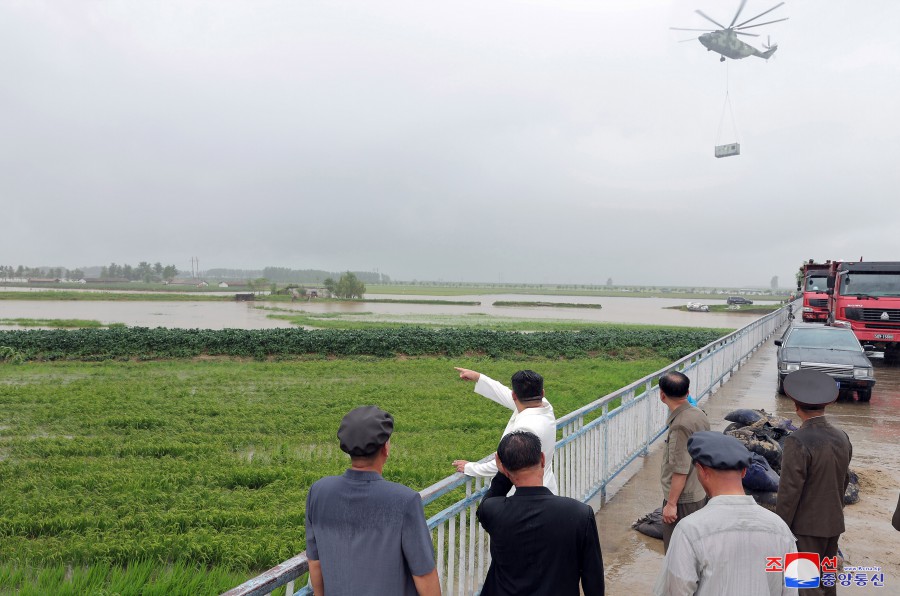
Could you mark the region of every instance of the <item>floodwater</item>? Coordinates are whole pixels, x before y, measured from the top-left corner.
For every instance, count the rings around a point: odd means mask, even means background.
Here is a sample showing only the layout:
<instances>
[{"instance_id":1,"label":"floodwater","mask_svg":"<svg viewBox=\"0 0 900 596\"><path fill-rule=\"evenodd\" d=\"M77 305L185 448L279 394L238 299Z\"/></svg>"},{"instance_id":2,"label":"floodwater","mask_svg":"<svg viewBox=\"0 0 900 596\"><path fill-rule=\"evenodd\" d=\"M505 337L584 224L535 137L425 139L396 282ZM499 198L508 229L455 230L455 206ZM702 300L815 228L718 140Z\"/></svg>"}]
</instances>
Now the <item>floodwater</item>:
<instances>
[{"instance_id":1,"label":"floodwater","mask_svg":"<svg viewBox=\"0 0 900 596\"><path fill-rule=\"evenodd\" d=\"M845 508L845 531L839 542L848 565L880 566L885 575L884 588L854 586L846 591L855 594L900 593L900 540L890 521L900 493L900 459L897 455L900 444L900 367L884 365L880 359L872 359L876 370L876 383L870 403L839 401L826 409L830 421L847 432L853 445L851 468L860 476L860 501ZM662 541L644 536L630 528L630 522L662 505L662 490L659 484L660 449L658 440L656 447L645 460L635 466L636 474L596 513L607 577L607 592L614 594L650 594L663 560ZM709 416L713 430L722 430L727 424L723 417L735 408L761 408L799 422L790 399L777 394L775 347L770 339L739 372L714 395L700 404Z\"/></svg>"},{"instance_id":2,"label":"floodwater","mask_svg":"<svg viewBox=\"0 0 900 596\"><path fill-rule=\"evenodd\" d=\"M686 312L666 307L685 305L689 300L662 298L558 296L528 295L478 295L451 297L366 295L371 298L471 301L480 302L478 306L365 302L300 301L293 303L276 302L278 308L319 313L353 313L368 312L384 316L413 315L423 317L430 315L461 315L476 314L514 319L544 319L702 327L741 328L760 315L751 314ZM267 318L269 312L255 307L263 304L236 302L92 301L13 300L0 302L0 319L28 318L33 319L77 319L98 320L105 324L123 323L129 326L220 329L225 328L257 329L291 327L287 321ZM532 301L601 304L603 308L507 307L492 306L494 301ZM724 300L708 300L706 304L724 304ZM16 329L20 327L0 326L0 329Z\"/></svg>"},{"instance_id":3,"label":"floodwater","mask_svg":"<svg viewBox=\"0 0 900 596\"><path fill-rule=\"evenodd\" d=\"M292 327L288 321L267 318L267 311L253 308L252 303L240 302L219 302L107 301L41 301L0 301L0 319L26 318L31 319L67 319L98 320L104 324L123 323L129 326L151 327L219 329L227 328L248 329L283 328ZM24 327L0 325L0 330L20 329Z\"/></svg>"}]
</instances>

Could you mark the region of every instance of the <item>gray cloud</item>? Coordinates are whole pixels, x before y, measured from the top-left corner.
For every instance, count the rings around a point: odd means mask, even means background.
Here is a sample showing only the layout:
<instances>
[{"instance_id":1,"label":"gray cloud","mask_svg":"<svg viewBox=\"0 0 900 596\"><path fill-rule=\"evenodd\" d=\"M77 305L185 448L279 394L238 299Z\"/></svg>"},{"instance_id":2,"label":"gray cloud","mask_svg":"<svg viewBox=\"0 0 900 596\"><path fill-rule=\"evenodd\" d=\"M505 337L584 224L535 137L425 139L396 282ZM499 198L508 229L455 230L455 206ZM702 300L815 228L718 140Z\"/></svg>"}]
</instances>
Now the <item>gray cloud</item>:
<instances>
[{"instance_id":1,"label":"gray cloud","mask_svg":"<svg viewBox=\"0 0 900 596\"><path fill-rule=\"evenodd\" d=\"M504 1L491 3L351 2L5 3L0 6L0 50L6 58L0 86L0 191L4 199L0 260L8 264L77 266L156 259L186 268L196 254L204 267L376 268L397 278L603 283L766 285L773 274L787 285L800 261L807 258L898 259L896 200L900 136L895 107L900 101L900 47L893 27L900 19L900 6L886 0L869 3L860 18L850 18L858 3L794 1L778 10L790 21L759 29L781 45L773 62L753 58L722 64L697 43L678 44L668 26L704 26L695 7L725 21L736 6L705 0L602 2ZM743 155L718 161L712 156L724 100L726 70ZM772 3L752 0L745 11L761 12ZM735 140L726 116L721 142Z\"/></svg>"}]
</instances>

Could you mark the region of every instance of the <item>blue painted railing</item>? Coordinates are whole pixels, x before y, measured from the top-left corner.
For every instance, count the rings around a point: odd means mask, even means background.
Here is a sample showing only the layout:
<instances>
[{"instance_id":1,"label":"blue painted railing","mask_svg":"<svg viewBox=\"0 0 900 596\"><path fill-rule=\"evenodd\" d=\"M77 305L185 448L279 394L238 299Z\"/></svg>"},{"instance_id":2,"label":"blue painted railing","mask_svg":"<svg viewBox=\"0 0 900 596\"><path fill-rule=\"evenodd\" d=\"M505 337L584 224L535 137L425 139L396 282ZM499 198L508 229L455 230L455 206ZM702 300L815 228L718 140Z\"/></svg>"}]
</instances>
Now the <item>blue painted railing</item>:
<instances>
[{"instance_id":1,"label":"blue painted railing","mask_svg":"<svg viewBox=\"0 0 900 596\"><path fill-rule=\"evenodd\" d=\"M788 306L773 312L655 372L560 418L557 422L558 436L553 463L559 486L559 494L588 502L599 496L598 507L604 503L609 484L636 459L647 454L651 444L663 434L668 410L659 403L657 380L672 369L684 372L691 380L692 395L700 401L718 389L788 318ZM475 519L475 509L486 488L485 480L456 473L420 491L424 507L447 495L457 498L455 502L429 518L428 523L435 541L438 571L444 595L477 595L490 563L489 538ZM223 596L263 596L282 586L286 586L286 594L294 594L294 582L308 572L308 562L304 552L227 592ZM307 596L313 593L307 585L295 592L299 596Z\"/></svg>"}]
</instances>

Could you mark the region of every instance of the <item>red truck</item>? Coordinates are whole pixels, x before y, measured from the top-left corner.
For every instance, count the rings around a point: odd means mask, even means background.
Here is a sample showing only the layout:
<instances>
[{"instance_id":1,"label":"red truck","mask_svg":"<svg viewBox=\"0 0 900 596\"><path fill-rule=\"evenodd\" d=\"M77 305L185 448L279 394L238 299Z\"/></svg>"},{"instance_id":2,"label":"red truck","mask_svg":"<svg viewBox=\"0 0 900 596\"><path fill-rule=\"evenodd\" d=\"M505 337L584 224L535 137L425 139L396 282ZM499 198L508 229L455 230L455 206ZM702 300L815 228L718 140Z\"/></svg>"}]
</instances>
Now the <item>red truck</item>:
<instances>
[{"instance_id":1,"label":"red truck","mask_svg":"<svg viewBox=\"0 0 900 596\"><path fill-rule=\"evenodd\" d=\"M798 292L802 292L803 299L802 308L802 321L807 322L825 322L828 318L829 309L828 304L829 297L826 291L828 287L827 282L832 263L829 259L824 263L816 263L811 259L800 267L801 276L798 280Z\"/></svg>"},{"instance_id":2,"label":"red truck","mask_svg":"<svg viewBox=\"0 0 900 596\"><path fill-rule=\"evenodd\" d=\"M827 324L851 329L867 350L879 349L884 351L885 363L894 363L900 360L900 295L900 262L861 262L832 262L828 276L828 300L829 308Z\"/></svg>"}]
</instances>

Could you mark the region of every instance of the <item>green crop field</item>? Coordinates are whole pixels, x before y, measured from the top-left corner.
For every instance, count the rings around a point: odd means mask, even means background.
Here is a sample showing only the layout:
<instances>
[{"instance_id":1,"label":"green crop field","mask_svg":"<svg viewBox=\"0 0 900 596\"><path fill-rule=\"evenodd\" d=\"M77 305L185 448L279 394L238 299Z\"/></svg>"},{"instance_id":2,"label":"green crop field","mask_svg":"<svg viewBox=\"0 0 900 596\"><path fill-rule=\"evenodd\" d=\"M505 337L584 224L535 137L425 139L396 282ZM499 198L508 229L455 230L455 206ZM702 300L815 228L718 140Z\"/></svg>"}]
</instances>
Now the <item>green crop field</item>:
<instances>
[{"instance_id":1,"label":"green crop field","mask_svg":"<svg viewBox=\"0 0 900 596\"><path fill-rule=\"evenodd\" d=\"M547 378L546 389L559 417L671 362L662 352L691 350L717 334L708 330L663 330L644 328L643 349L603 351L591 358L580 347L570 354L478 356L392 355L337 356L299 351L287 361L264 358L272 352L247 350L256 359L210 354L209 345L222 349L259 344L269 351L309 337L301 330L270 330L266 332L174 332L170 330L122 330L24 331L0 333L0 347L15 339L24 364L0 363L0 593L43 594L156 594L219 593L304 549L304 502L309 485L323 475L341 473L348 461L334 437L341 416L356 405L376 404L395 414L396 428L385 476L419 490L452 473L452 459L479 459L493 450L510 412L472 393L473 385L459 380L452 366L471 367L504 381L519 368L535 368ZM463 331L321 331L334 348L363 351L384 344L440 353L445 341L494 341L498 350L514 339L537 335ZM577 340L577 334L555 332L545 339L557 349ZM53 358L76 360L34 361L48 345L54 345ZM193 357L148 362L169 350ZM601 342L620 342L626 335L614 333ZM430 506L429 515L450 503L447 499Z\"/></svg>"}]
</instances>

